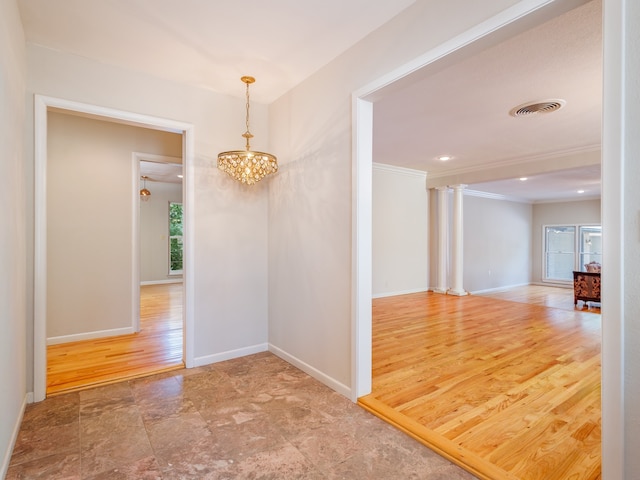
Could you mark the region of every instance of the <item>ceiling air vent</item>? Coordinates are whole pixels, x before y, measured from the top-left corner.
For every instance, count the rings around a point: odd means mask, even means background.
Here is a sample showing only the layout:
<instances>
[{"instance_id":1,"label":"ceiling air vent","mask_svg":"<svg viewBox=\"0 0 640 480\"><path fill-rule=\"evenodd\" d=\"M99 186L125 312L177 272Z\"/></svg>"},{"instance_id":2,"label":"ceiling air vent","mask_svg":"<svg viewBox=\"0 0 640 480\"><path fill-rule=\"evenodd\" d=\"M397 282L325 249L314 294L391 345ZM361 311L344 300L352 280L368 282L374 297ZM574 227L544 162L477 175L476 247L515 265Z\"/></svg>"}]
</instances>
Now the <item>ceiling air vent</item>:
<instances>
[{"instance_id":1,"label":"ceiling air vent","mask_svg":"<svg viewBox=\"0 0 640 480\"><path fill-rule=\"evenodd\" d=\"M545 113L550 113L558 110L564 106L566 102L564 100L556 99L524 104L513 108L509 113L512 117L519 117Z\"/></svg>"}]
</instances>

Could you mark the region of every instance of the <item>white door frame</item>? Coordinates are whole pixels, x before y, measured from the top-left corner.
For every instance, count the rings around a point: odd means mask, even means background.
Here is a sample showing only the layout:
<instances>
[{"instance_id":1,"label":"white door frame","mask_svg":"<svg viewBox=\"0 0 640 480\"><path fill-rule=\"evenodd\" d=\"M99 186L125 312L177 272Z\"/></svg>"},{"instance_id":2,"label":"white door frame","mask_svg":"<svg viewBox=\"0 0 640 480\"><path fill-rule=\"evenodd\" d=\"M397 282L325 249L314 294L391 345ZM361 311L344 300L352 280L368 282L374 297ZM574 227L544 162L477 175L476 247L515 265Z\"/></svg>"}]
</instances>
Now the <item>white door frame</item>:
<instances>
[{"instance_id":1,"label":"white door frame","mask_svg":"<svg viewBox=\"0 0 640 480\"><path fill-rule=\"evenodd\" d=\"M184 285L183 338L183 360L188 368L193 366L194 325L193 312L194 295L193 276L193 254L194 152L193 125L186 123L57 98L35 94L34 100L34 115L35 119L34 132L35 193L34 244L34 331L33 335L34 365L34 401L42 401L46 396L46 357L47 337L46 333L47 279L47 180L47 111L52 108L80 113L130 125L177 133L183 135L183 202L185 206L184 228L185 232L184 255L185 273L183 277Z\"/></svg>"},{"instance_id":2,"label":"white door frame","mask_svg":"<svg viewBox=\"0 0 640 480\"><path fill-rule=\"evenodd\" d=\"M523 0L506 10L354 92L352 96L352 169L353 175L352 230L352 333L354 341L352 349L352 400L370 393L372 385L371 373L372 221L373 103L384 87L402 84L411 74L440 60L448 61L463 49L471 50L487 43L499 41L501 36L513 34L540 23L587 2L589 0ZM623 315L620 298L622 292L621 231L611 227L606 233L607 241L603 249L603 261L607 266L607 283L603 288L603 297L606 291L617 292L610 297L617 305L602 312L603 365L602 374L603 389L602 402L603 407L602 466L603 478L622 478L620 472L624 471L624 450L622 360L623 333L621 326ZM622 6L625 0L604 0L605 18L605 66L603 160L603 170L613 170L612 180L603 183L603 192L620 190L621 152L619 121L622 117L623 102L620 98L619 87L623 65L619 57L623 42L618 33L623 31L624 12ZM621 196L611 195L606 201L603 193L603 226L609 224L614 227L622 209Z\"/></svg>"}]
</instances>

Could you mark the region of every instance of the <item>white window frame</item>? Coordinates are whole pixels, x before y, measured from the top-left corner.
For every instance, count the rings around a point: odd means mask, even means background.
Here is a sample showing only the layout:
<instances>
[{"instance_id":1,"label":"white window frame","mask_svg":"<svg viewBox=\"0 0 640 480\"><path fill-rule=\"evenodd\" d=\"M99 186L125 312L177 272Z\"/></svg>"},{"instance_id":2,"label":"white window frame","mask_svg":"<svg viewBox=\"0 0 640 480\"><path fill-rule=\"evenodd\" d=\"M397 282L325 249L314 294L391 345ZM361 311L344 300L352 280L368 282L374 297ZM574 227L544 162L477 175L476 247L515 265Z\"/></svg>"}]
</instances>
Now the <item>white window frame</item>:
<instances>
[{"instance_id":1,"label":"white window frame","mask_svg":"<svg viewBox=\"0 0 640 480\"><path fill-rule=\"evenodd\" d=\"M582 270L580 263L581 253L581 229L584 227L601 227L601 224L595 223L585 223L575 224L566 223L562 224L547 224L542 226L542 283L569 285L573 283L573 279L566 279L566 280L548 277L547 266L547 228L570 227L575 229L573 253L574 255L573 270L578 271Z\"/></svg>"}]
</instances>

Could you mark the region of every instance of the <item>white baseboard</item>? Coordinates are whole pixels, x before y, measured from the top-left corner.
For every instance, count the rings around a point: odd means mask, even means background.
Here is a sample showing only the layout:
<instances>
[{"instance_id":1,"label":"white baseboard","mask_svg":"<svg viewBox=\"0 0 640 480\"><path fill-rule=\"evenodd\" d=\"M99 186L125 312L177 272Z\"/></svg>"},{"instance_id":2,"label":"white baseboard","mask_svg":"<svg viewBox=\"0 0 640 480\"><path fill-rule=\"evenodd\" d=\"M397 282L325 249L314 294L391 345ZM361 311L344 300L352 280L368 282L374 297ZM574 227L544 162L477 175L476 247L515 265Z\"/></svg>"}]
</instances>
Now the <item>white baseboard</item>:
<instances>
[{"instance_id":1,"label":"white baseboard","mask_svg":"<svg viewBox=\"0 0 640 480\"><path fill-rule=\"evenodd\" d=\"M152 285L166 284L179 283L183 283L183 279L181 276L180 278L161 280L141 281L140 284L141 286Z\"/></svg>"},{"instance_id":2,"label":"white baseboard","mask_svg":"<svg viewBox=\"0 0 640 480\"><path fill-rule=\"evenodd\" d=\"M513 288L531 285L531 283L519 283L521 284L507 285L493 288L473 291L468 292L473 295L477 295L482 294L499 292Z\"/></svg>"},{"instance_id":3,"label":"white baseboard","mask_svg":"<svg viewBox=\"0 0 640 480\"><path fill-rule=\"evenodd\" d=\"M224 352L216 354L199 357L194 357L194 367L198 367L215 363L258 353L268 351L268 344L265 343L255 345L234 350Z\"/></svg>"},{"instance_id":4,"label":"white baseboard","mask_svg":"<svg viewBox=\"0 0 640 480\"><path fill-rule=\"evenodd\" d=\"M28 393L24 397L20 411L20 412L15 421L11 436L11 439L7 449L4 453L1 466L0 464L0 478L5 478L8 470L11 458L15 444L17 440L24 414L27 403L32 403L33 395ZM29 395L31 395L31 401L29 401Z\"/></svg>"},{"instance_id":5,"label":"white baseboard","mask_svg":"<svg viewBox=\"0 0 640 480\"><path fill-rule=\"evenodd\" d=\"M430 290L427 286L422 288L391 292L378 293L372 295L372 298L382 298L394 296L426 292Z\"/></svg>"},{"instance_id":6,"label":"white baseboard","mask_svg":"<svg viewBox=\"0 0 640 480\"><path fill-rule=\"evenodd\" d=\"M269 344L269 351L291 364L295 366L320 382L349 399L351 399L351 388L341 383L302 361L271 344Z\"/></svg>"},{"instance_id":7,"label":"white baseboard","mask_svg":"<svg viewBox=\"0 0 640 480\"><path fill-rule=\"evenodd\" d=\"M126 327L124 328L112 329L108 330L88 332L83 332L83 333L47 338L47 345L53 345L85 340L130 334L135 333L133 327Z\"/></svg>"},{"instance_id":8,"label":"white baseboard","mask_svg":"<svg viewBox=\"0 0 640 480\"><path fill-rule=\"evenodd\" d=\"M546 286L555 287L560 288L573 289L573 281L568 281L570 282L563 282L559 283L555 282L532 282L531 285Z\"/></svg>"}]
</instances>

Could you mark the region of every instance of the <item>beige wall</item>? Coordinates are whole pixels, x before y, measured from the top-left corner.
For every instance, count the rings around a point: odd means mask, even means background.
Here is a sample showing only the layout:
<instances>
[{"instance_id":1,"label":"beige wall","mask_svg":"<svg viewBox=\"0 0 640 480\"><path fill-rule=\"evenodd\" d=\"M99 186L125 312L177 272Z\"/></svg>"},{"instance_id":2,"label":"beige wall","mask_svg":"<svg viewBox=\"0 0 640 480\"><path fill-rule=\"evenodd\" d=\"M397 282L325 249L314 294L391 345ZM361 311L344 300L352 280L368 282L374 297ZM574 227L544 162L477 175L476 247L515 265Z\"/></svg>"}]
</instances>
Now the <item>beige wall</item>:
<instances>
[{"instance_id":1,"label":"beige wall","mask_svg":"<svg viewBox=\"0 0 640 480\"><path fill-rule=\"evenodd\" d=\"M464 277L463 286L467 291L475 292L526 284L530 282L531 275L532 237L532 208L530 204L469 195L464 195L464 250L463 254L464 268Z\"/></svg>"},{"instance_id":2,"label":"beige wall","mask_svg":"<svg viewBox=\"0 0 640 480\"><path fill-rule=\"evenodd\" d=\"M374 165L373 174L373 222L372 289L374 297L378 297L422 291L428 290L429 257L428 252L428 202L424 172L416 172L380 165Z\"/></svg>"},{"instance_id":3,"label":"beige wall","mask_svg":"<svg viewBox=\"0 0 640 480\"><path fill-rule=\"evenodd\" d=\"M133 151L170 156L182 156L182 135L58 113L50 112L48 116L47 207L47 339L55 343L123 333L134 326L133 309L137 287L132 284L134 267L132 263L133 213L137 199L137 185L133 165Z\"/></svg>"},{"instance_id":4,"label":"beige wall","mask_svg":"<svg viewBox=\"0 0 640 480\"><path fill-rule=\"evenodd\" d=\"M18 429L22 411L27 400L27 354L26 289L27 285L26 272L27 265L26 248L27 239L25 229L27 214L25 206L25 158L23 142L25 115L24 97L26 77L26 64L23 32L17 7L15 2L2 0L0 4L0 201L2 205L2 223L0 227L0 434L0 477L4 478L8 465L15 433Z\"/></svg>"}]
</instances>

